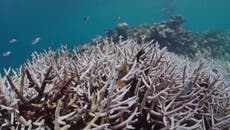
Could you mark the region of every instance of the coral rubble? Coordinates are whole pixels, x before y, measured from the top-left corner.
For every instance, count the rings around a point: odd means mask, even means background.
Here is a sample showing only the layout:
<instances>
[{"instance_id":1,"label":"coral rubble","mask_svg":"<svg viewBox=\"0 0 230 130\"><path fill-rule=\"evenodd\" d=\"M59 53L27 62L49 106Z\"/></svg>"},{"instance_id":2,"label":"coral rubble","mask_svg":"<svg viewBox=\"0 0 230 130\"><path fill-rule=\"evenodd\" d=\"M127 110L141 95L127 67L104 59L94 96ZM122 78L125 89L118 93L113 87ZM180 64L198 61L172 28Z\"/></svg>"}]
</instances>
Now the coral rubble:
<instances>
[{"instance_id":1,"label":"coral rubble","mask_svg":"<svg viewBox=\"0 0 230 130\"><path fill-rule=\"evenodd\" d=\"M214 73L208 65L203 61L194 63L168 52L166 48L160 49L158 44L150 42L139 44L133 40L121 41L115 45L111 40L103 40L94 46L89 46L82 51L75 49L69 52L65 46L55 51L46 51L40 54L35 52L32 56L32 60L24 64L21 68L16 71L12 70L6 70L5 75L0 78L0 122L2 130L15 129L38 129L36 130L49 129L62 130L66 129L73 130L82 129L87 130L91 129L94 130L109 129L113 130L128 129L140 129L144 130L157 129L226 129L230 127L230 88L221 75Z\"/></svg>"}]
</instances>

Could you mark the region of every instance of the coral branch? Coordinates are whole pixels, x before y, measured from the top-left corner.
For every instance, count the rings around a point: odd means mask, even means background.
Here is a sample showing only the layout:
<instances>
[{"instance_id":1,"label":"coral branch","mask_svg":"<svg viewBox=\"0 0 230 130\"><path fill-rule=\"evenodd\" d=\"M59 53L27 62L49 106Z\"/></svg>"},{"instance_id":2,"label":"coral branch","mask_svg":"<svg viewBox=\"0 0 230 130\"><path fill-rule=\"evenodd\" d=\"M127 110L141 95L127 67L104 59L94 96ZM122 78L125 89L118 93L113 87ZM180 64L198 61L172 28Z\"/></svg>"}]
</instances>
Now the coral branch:
<instances>
[{"instance_id":1,"label":"coral branch","mask_svg":"<svg viewBox=\"0 0 230 130\"><path fill-rule=\"evenodd\" d=\"M29 100L25 98L15 85L10 77L8 75L6 76L9 83L12 88L18 96L19 98L24 104L28 104L29 102Z\"/></svg>"}]
</instances>

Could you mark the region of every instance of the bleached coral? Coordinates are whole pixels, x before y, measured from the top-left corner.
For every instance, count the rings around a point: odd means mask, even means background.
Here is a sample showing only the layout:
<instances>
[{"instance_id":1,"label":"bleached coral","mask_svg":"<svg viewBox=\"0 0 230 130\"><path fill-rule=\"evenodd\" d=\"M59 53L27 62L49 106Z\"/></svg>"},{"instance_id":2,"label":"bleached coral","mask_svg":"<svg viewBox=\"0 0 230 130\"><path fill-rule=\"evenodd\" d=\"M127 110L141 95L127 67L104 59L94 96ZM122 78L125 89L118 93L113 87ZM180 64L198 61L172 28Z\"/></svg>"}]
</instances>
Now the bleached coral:
<instances>
[{"instance_id":1,"label":"bleached coral","mask_svg":"<svg viewBox=\"0 0 230 130\"><path fill-rule=\"evenodd\" d=\"M0 110L0 124L5 124L0 128L5 129L21 129L27 127L33 129L86 129L84 130L117 129L221 129L228 128L230 123L230 87L221 76L211 72L210 68L206 63L202 61L194 63L172 54L168 52L166 48L161 49L157 43L148 42L150 43L137 44L135 40L120 41L117 45L109 40L105 39L93 46L89 46L83 50L76 49L69 51L65 45L55 51L50 50L40 53L36 52L32 54L32 60L27 62L16 72L16 70L10 77L8 72L0 80L0 101L2 104Z\"/></svg>"}]
</instances>

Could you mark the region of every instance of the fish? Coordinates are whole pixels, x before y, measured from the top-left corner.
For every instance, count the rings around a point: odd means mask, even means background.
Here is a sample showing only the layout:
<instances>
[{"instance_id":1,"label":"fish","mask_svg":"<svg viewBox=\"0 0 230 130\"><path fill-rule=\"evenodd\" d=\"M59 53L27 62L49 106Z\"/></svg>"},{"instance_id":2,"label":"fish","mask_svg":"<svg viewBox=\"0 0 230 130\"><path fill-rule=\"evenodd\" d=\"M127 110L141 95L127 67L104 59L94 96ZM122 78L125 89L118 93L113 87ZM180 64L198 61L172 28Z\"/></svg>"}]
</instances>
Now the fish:
<instances>
[{"instance_id":1,"label":"fish","mask_svg":"<svg viewBox=\"0 0 230 130\"><path fill-rule=\"evenodd\" d=\"M103 37L100 35L96 35L96 40L100 41L100 39L101 41Z\"/></svg>"},{"instance_id":2,"label":"fish","mask_svg":"<svg viewBox=\"0 0 230 130\"><path fill-rule=\"evenodd\" d=\"M109 37L115 36L115 32L113 30L109 29L104 29L104 32L108 38Z\"/></svg>"},{"instance_id":3,"label":"fish","mask_svg":"<svg viewBox=\"0 0 230 130\"><path fill-rule=\"evenodd\" d=\"M117 86L121 88L125 87L127 84L124 82L126 81L120 80L117 81Z\"/></svg>"},{"instance_id":4,"label":"fish","mask_svg":"<svg viewBox=\"0 0 230 130\"><path fill-rule=\"evenodd\" d=\"M12 52L10 51L5 51L7 52L3 52L2 55L3 56L5 57L10 55Z\"/></svg>"},{"instance_id":5,"label":"fish","mask_svg":"<svg viewBox=\"0 0 230 130\"><path fill-rule=\"evenodd\" d=\"M32 40L32 45L34 45L40 42L41 38L40 37L36 37L36 38Z\"/></svg>"},{"instance_id":6,"label":"fish","mask_svg":"<svg viewBox=\"0 0 230 130\"><path fill-rule=\"evenodd\" d=\"M100 35L96 35L96 37L92 39L92 42L97 43L101 41L102 40L102 36Z\"/></svg>"},{"instance_id":7,"label":"fish","mask_svg":"<svg viewBox=\"0 0 230 130\"><path fill-rule=\"evenodd\" d=\"M176 0L165 0L163 4L163 6L160 10L161 14L163 18L167 18L168 19L169 18L175 13L176 9L175 4Z\"/></svg>"},{"instance_id":8,"label":"fish","mask_svg":"<svg viewBox=\"0 0 230 130\"><path fill-rule=\"evenodd\" d=\"M121 17L119 16L115 18L115 22L119 22Z\"/></svg>"},{"instance_id":9,"label":"fish","mask_svg":"<svg viewBox=\"0 0 230 130\"><path fill-rule=\"evenodd\" d=\"M15 38L13 38L8 41L9 43L13 43L17 42L17 39Z\"/></svg>"},{"instance_id":10,"label":"fish","mask_svg":"<svg viewBox=\"0 0 230 130\"><path fill-rule=\"evenodd\" d=\"M125 64L121 65L121 66L117 68L118 79L120 79L128 73L130 69L130 66L128 64Z\"/></svg>"},{"instance_id":11,"label":"fish","mask_svg":"<svg viewBox=\"0 0 230 130\"><path fill-rule=\"evenodd\" d=\"M85 22L89 21L90 17L89 16L85 16L84 18L84 22Z\"/></svg>"}]
</instances>

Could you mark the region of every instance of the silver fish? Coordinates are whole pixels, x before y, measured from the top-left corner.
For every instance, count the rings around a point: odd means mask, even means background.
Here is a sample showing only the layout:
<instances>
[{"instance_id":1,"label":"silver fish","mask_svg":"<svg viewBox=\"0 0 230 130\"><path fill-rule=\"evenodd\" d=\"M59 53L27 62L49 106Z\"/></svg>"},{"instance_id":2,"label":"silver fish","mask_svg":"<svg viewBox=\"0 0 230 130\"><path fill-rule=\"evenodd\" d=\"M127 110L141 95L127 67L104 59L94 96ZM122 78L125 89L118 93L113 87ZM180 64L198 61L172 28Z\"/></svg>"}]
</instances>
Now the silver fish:
<instances>
[{"instance_id":1,"label":"silver fish","mask_svg":"<svg viewBox=\"0 0 230 130\"><path fill-rule=\"evenodd\" d=\"M9 43L13 43L17 42L17 39L15 38L13 38L9 40Z\"/></svg>"},{"instance_id":2,"label":"silver fish","mask_svg":"<svg viewBox=\"0 0 230 130\"><path fill-rule=\"evenodd\" d=\"M36 38L32 40L32 45L34 45L38 43L39 41L40 43L41 38L40 37L36 37Z\"/></svg>"},{"instance_id":3,"label":"silver fish","mask_svg":"<svg viewBox=\"0 0 230 130\"><path fill-rule=\"evenodd\" d=\"M12 52L10 51L5 51L7 52L3 52L2 55L3 56L5 57L10 55Z\"/></svg>"}]
</instances>

